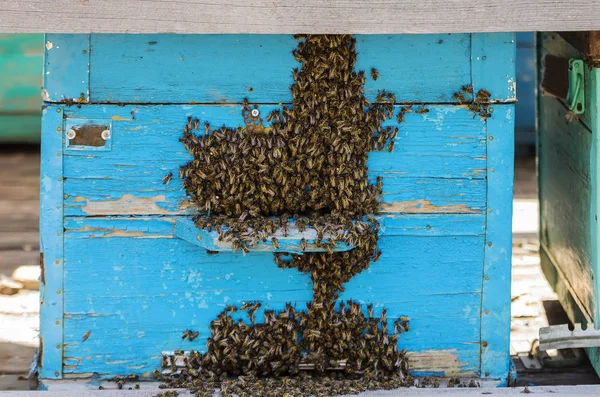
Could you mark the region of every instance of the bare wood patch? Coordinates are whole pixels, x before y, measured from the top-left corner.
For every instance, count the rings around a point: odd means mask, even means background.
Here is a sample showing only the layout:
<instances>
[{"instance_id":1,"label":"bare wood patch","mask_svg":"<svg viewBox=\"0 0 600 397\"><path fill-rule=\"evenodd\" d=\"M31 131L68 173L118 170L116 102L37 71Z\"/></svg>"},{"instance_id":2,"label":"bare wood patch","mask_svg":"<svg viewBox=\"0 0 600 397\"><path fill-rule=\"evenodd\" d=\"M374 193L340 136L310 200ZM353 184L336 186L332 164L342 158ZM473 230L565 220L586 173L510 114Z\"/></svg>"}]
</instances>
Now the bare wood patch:
<instances>
[{"instance_id":1,"label":"bare wood patch","mask_svg":"<svg viewBox=\"0 0 600 397\"><path fill-rule=\"evenodd\" d=\"M382 212L418 213L479 213L480 211L468 207L464 204L445 205L439 206L432 204L430 200L413 200L411 201L394 202L390 204L383 204L381 207Z\"/></svg>"},{"instance_id":2,"label":"bare wood patch","mask_svg":"<svg viewBox=\"0 0 600 397\"><path fill-rule=\"evenodd\" d=\"M465 372L461 369L468 363L460 362L456 353L456 349L450 349L448 350L429 350L418 352L409 352L407 353L410 364L411 371L416 372L426 372L443 373L447 376L454 376L458 375L463 376L476 376L475 372Z\"/></svg>"},{"instance_id":3,"label":"bare wood patch","mask_svg":"<svg viewBox=\"0 0 600 397\"><path fill-rule=\"evenodd\" d=\"M74 202L85 202L85 205L80 209L89 216L101 216L125 213L135 215L139 215L151 213L161 215L166 215L177 214L161 207L158 203L167 203L168 201L165 195L159 195L151 197L135 197L130 194L124 194L121 198L114 200L96 201L92 201L80 196L75 198Z\"/></svg>"}]
</instances>

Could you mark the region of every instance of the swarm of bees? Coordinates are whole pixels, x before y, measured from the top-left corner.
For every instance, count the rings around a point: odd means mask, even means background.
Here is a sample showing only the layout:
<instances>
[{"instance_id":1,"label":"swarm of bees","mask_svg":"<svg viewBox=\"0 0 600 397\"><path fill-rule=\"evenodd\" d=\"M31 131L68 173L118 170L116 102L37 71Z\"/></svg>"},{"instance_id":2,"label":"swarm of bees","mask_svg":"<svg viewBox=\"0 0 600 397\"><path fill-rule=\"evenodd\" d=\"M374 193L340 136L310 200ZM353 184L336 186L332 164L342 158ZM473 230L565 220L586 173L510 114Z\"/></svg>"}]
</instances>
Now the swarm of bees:
<instances>
[{"instance_id":1,"label":"swarm of bees","mask_svg":"<svg viewBox=\"0 0 600 397\"><path fill-rule=\"evenodd\" d=\"M262 323L255 318L260 302L248 302L240 307L228 306L211 324L205 353L191 352L181 370L175 369L174 358L163 365L172 369L170 376L156 375L169 387L186 387L198 396L212 396L214 388L220 388L222 395L255 396L288 394L292 396L324 395L356 393L369 389L388 389L411 384L406 353L397 349L398 335L409 330L408 318L402 317L388 324L385 310L376 318L372 304L365 308L355 301L337 302L345 283L380 257L377 247L379 225L373 214L377 214L383 183L379 177L374 185L368 182L367 170L368 151L392 149L398 128L382 126L383 122L393 117L395 95L382 90L372 105L364 97L365 74L354 70L356 60L355 39L349 35L307 35L295 37L299 42L293 54L303 67L293 72L292 105L268 114L269 128L263 128L261 123L236 129L224 127L213 129L206 122L202 132L200 120L189 117L181 141L194 158L179 170L186 191L200 212L195 221L199 228L217 232L220 240L231 241L235 251L249 252L259 241L270 241L277 248L276 231L286 235L290 222L294 222L299 231L310 227L317 231L316 245L326 248L326 252L306 252L302 254L274 253L274 261L280 268L295 268L310 275L313 283L313 300L307 304L306 311L296 310L290 303L280 312L265 310ZM356 246L351 251L333 252L339 241ZM244 115L258 113L244 100ZM182 339L193 338L193 331L184 331ZM380 74L373 68L370 76L376 80ZM248 319L234 319L233 312ZM306 243L304 239L299 245L305 250Z\"/></svg>"}]
</instances>

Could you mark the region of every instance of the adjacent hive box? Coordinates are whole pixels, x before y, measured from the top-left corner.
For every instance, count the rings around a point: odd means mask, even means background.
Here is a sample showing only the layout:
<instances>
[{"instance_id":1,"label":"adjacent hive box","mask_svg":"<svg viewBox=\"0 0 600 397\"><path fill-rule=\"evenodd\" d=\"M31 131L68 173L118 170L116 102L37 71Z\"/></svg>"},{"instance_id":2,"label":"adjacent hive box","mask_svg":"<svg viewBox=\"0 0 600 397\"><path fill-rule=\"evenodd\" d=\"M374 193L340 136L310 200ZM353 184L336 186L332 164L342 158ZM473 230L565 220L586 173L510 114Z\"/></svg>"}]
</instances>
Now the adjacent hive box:
<instances>
[{"instance_id":1,"label":"adjacent hive box","mask_svg":"<svg viewBox=\"0 0 600 397\"><path fill-rule=\"evenodd\" d=\"M18 143L25 142L39 142L41 126L41 111L42 99L40 95L40 87L42 83L42 77L43 35L37 34L0 34L0 142Z\"/></svg>"},{"instance_id":2,"label":"adjacent hive box","mask_svg":"<svg viewBox=\"0 0 600 397\"><path fill-rule=\"evenodd\" d=\"M599 157L598 137L600 130L600 32L560 34L553 32L538 35L538 49L540 76L543 86L538 97L538 133L541 263L546 277L557 293L563 307L573 323L592 323L597 325L600 320L599 283L600 273L598 209ZM569 59L585 59L583 88L585 100L582 114L576 117L569 114L565 93L568 86L566 63ZM587 352L596 371L600 374L600 349L588 347ZM559 68L561 59L565 68Z\"/></svg>"},{"instance_id":3,"label":"adjacent hive box","mask_svg":"<svg viewBox=\"0 0 600 397\"><path fill-rule=\"evenodd\" d=\"M41 192L41 242L43 254L41 350L38 369L41 380L108 377L127 374L147 375L160 368L162 351L204 349L210 322L227 305L258 299L268 308L281 309L288 300L303 306L312 296L310 277L293 269L278 269L270 252L208 254L205 248L177 233L177 225L189 218L190 209L177 170L191 158L179 140L189 115L216 126L243 126L241 103L245 97L264 114L291 101L292 70L300 66L291 54L298 42L289 35L47 35L46 40ZM377 69L381 77L375 81L368 77L364 94L373 102L379 90L386 89L397 96L396 115L404 101L425 104L428 113L407 113L395 141L394 151L371 152L368 165L372 179L382 175L384 186L379 244L382 258L349 282L341 298L374 303L378 311L386 306L388 318L411 317L411 330L400 337L400 347L409 350L412 370L417 375L454 375L504 380L509 373L510 274L515 82L515 42L513 34L428 35L357 36L357 70ZM458 102L453 95L466 85L491 92L490 117L486 121ZM103 128L88 128L88 139L72 140L67 134L88 124ZM182 340L181 333L191 327L201 332L196 341ZM169 184L161 182L170 171L174 176ZM386 124L398 125L395 117Z\"/></svg>"}]
</instances>

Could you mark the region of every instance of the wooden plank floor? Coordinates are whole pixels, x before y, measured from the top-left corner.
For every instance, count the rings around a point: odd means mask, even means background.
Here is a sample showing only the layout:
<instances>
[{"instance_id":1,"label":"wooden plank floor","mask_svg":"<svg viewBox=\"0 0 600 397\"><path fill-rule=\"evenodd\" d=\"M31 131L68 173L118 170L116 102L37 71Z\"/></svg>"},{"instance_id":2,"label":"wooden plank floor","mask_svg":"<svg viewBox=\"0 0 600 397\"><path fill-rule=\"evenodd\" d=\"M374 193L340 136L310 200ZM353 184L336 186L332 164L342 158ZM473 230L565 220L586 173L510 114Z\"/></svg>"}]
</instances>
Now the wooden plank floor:
<instances>
[{"instance_id":1,"label":"wooden plank floor","mask_svg":"<svg viewBox=\"0 0 600 397\"><path fill-rule=\"evenodd\" d=\"M518 372L518 385L579 385L600 383L597 376L587 361L577 367L535 370L524 366L518 355L527 354L537 336L539 327L567 321L554 294L546 282L541 272L537 244L537 189L535 171L535 159L517 160L515 170L515 197L513 275L512 294L511 349ZM24 148L0 147L0 274L9 275L19 266L39 263L38 227L39 208L39 153L36 147ZM37 291L22 291L14 296L0 296L0 390L26 390L28 386L26 377L37 343L39 308ZM395 394L375 393L371 396L391 396ZM538 389L539 392L552 393L549 389ZM552 389L555 394L563 391ZM597 396L599 389L593 389Z\"/></svg>"}]
</instances>

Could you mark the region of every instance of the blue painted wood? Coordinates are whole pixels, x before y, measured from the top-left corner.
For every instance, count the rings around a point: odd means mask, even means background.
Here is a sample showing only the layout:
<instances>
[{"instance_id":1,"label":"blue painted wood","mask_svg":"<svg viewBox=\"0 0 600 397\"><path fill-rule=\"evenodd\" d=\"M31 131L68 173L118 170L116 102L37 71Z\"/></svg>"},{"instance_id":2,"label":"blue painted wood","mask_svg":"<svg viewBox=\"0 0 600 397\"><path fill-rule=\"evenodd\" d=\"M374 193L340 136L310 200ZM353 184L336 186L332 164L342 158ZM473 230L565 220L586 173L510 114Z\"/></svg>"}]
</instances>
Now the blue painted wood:
<instances>
[{"instance_id":1,"label":"blue painted wood","mask_svg":"<svg viewBox=\"0 0 600 397\"><path fill-rule=\"evenodd\" d=\"M251 252L247 255L228 253L209 255L201 248L170 236L172 221L160 217L143 219L129 218L67 218L65 247L65 373L97 372L104 374L149 372L159 367L161 350L203 348L208 336L208 323L227 305L252 300L261 300L265 308L282 309L287 301L293 301L301 309L312 297L310 277L292 269L278 269L269 253ZM401 337L400 346L414 352L433 350L454 350L462 373L477 373L479 366L479 316L481 301L481 276L483 261L484 217L480 215L413 215L384 219L386 228L378 243L383 253L378 262L349 282L340 299L353 299L362 303L375 302L377 311L386 306L389 319L405 314L412 318L411 331ZM201 335L195 342L181 341L181 333L189 328L197 329ZM84 342L80 340L88 330L91 336ZM453 324L452 332L446 331L449 323ZM156 232L139 234L140 229Z\"/></svg>"},{"instance_id":2,"label":"blue painted wood","mask_svg":"<svg viewBox=\"0 0 600 397\"><path fill-rule=\"evenodd\" d=\"M63 180L62 169L63 165L62 138L63 113L61 106L43 109L43 136L41 145L40 206L40 243L41 261L40 296L40 349L38 363L39 378L54 379L60 379L62 375L63 333L63 267L64 263L63 246Z\"/></svg>"},{"instance_id":3,"label":"blue painted wood","mask_svg":"<svg viewBox=\"0 0 600 397\"><path fill-rule=\"evenodd\" d=\"M491 100L501 102L516 102L516 47L515 43L516 39L514 33L479 33L472 35L472 52L471 56L472 68L472 80L475 93L481 89L485 89L491 93Z\"/></svg>"},{"instance_id":4,"label":"blue painted wood","mask_svg":"<svg viewBox=\"0 0 600 397\"><path fill-rule=\"evenodd\" d=\"M487 162L487 176L488 180L485 249L485 260L483 271L481 326L481 374L486 378L504 380L509 373L511 361L509 354L511 292L512 206L514 167L514 105L493 105L493 116L487 120L488 129Z\"/></svg>"},{"instance_id":5,"label":"blue painted wood","mask_svg":"<svg viewBox=\"0 0 600 397\"><path fill-rule=\"evenodd\" d=\"M225 125L235 127L243 125L240 106L94 106L66 109L67 119L90 119L112 123L112 147L110 151L65 151L65 171L66 215L166 214L186 212L185 194L178 176L178 168L191 158L179 140L188 116L199 117L203 122L208 120L215 126ZM427 114L407 113L395 141L395 150L391 153L386 151L370 153L368 165L372 182L378 175L383 177L385 212L482 212L485 207L485 175L486 139L485 123L466 109L447 105L431 105ZM170 171L175 177L165 186L161 180ZM268 114L274 107L260 105L261 114ZM387 125L397 125L397 121L389 121ZM142 206L139 199L147 200Z\"/></svg>"},{"instance_id":6,"label":"blue painted wood","mask_svg":"<svg viewBox=\"0 0 600 397\"><path fill-rule=\"evenodd\" d=\"M44 69L44 82L43 99L47 102L81 101L89 103L90 45L90 35L84 34L47 34L45 38Z\"/></svg>"},{"instance_id":7,"label":"blue painted wood","mask_svg":"<svg viewBox=\"0 0 600 397\"><path fill-rule=\"evenodd\" d=\"M93 35L49 35L49 40L59 40L67 47L82 51L81 44L87 39L94 50L88 59L82 54L60 65L61 69L72 73L61 73L61 79L48 78L44 86L50 94L49 101L59 101L73 94L57 93L58 89L74 92L91 92L93 103L240 103L245 96L252 102L269 103L289 102L291 98L288 87L292 83L291 70L298 65L291 54L297 43L290 35ZM370 100L374 100L378 90L383 88L395 93L398 101L438 102L456 102L451 96L464 85L476 84L469 60L473 56L491 56L490 61L485 66L491 78L487 86L498 101L514 100L514 70L504 69L506 52L499 44L506 44L506 51L515 46L512 34L445 34L441 35L357 35L357 70L364 70L369 74L370 68L375 67L382 73L377 82L367 78L365 93ZM87 78L80 78L82 70L87 70L88 64L95 65L88 88L84 91L80 89L82 82L88 82ZM493 48L488 55L482 55L486 46Z\"/></svg>"},{"instance_id":8,"label":"blue painted wood","mask_svg":"<svg viewBox=\"0 0 600 397\"><path fill-rule=\"evenodd\" d=\"M241 106L217 104L250 98L264 115L290 100L291 69L297 65L290 53L297 43L289 36L223 36L109 35L55 36L66 56L59 65L53 48L47 51L46 73L57 69L57 79L47 79L48 102L69 98L84 85L91 105L66 108L62 134L66 126L93 120L112 124L111 150L70 150L63 145L62 163L54 171L65 178L61 199L66 208L60 219L65 226L64 271L53 268L53 275L64 284L64 373L68 376L147 374L160 366L161 351L204 349L209 323L226 305L260 299L266 308L280 309L290 300L301 309L312 297L310 277L293 269L278 269L270 252L212 254L175 230L179 220L188 220L191 212L177 174L179 167L191 158L178 140L189 115L218 126L242 126ZM508 345L509 323L507 298L510 294L510 211L512 180L512 145L513 104L495 104L493 117L485 122L462 106L450 105L452 94L468 83L491 92L495 101L514 103L514 36L509 34L419 36L357 36L358 69L378 68L382 78L374 82L368 76L365 91L371 99L381 87L396 93L396 99L428 101L428 114L407 113L397 135L394 151L369 153L369 178L384 177L384 188L379 245L381 258L349 282L340 298L375 304L377 313L386 306L389 318L405 315L411 317L411 331L402 336L398 345L412 352L413 372L424 375L470 375L502 380L508 373ZM191 327L201 333L194 342L181 341L181 333ZM175 175L167 185L161 182L169 171ZM44 134L56 133L55 127L45 124ZM131 102L122 107L101 102ZM47 103L50 114L57 108Z\"/></svg>"}]
</instances>

